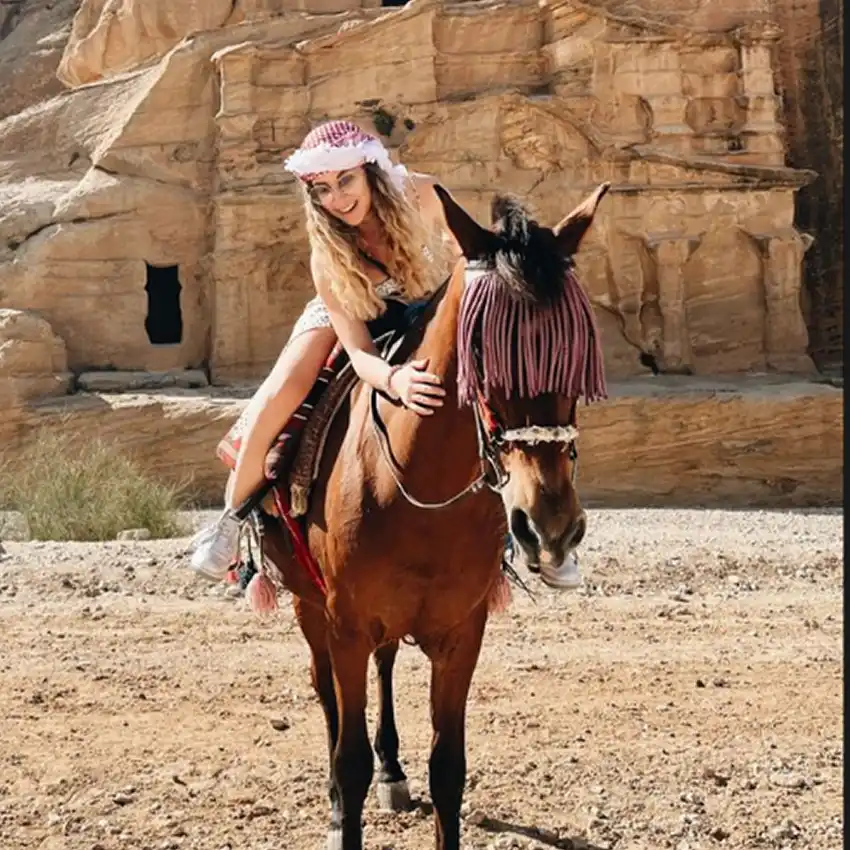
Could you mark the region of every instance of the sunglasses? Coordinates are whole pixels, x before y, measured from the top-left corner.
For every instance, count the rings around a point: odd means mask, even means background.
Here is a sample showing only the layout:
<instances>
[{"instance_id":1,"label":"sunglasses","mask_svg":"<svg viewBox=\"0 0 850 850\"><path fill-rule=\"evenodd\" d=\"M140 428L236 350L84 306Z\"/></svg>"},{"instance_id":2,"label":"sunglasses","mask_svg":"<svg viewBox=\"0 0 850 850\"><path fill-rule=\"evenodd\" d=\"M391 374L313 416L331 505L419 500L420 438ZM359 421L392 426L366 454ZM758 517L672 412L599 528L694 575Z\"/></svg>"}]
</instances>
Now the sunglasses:
<instances>
[{"instance_id":1,"label":"sunglasses","mask_svg":"<svg viewBox=\"0 0 850 850\"><path fill-rule=\"evenodd\" d=\"M308 191L312 199L317 202L323 204L329 201L335 194L346 195L354 191L358 183L365 174L361 168L343 173L335 182L326 181L316 182L311 185Z\"/></svg>"}]
</instances>

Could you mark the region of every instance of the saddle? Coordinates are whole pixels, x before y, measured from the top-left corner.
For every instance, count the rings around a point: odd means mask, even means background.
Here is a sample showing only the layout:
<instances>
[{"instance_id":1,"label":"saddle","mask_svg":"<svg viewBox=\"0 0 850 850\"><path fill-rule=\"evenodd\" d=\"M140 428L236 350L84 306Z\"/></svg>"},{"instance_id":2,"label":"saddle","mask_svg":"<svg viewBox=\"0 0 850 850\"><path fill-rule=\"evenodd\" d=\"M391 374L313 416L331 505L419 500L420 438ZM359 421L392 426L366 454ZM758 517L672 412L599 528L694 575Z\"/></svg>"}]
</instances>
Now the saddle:
<instances>
[{"instance_id":1,"label":"saddle","mask_svg":"<svg viewBox=\"0 0 850 850\"><path fill-rule=\"evenodd\" d=\"M267 513L278 514L270 491L274 488L290 518L303 517L307 513L311 491L319 470L329 432L337 416L359 380L344 349L337 344L305 400L278 436L265 458L265 475L267 482L260 499ZM446 288L447 281L426 301L411 305L391 302L385 315L369 325L379 355L391 365L404 362L418 345L430 315L430 307L439 301Z\"/></svg>"},{"instance_id":2,"label":"saddle","mask_svg":"<svg viewBox=\"0 0 850 850\"><path fill-rule=\"evenodd\" d=\"M327 439L337 415L360 379L354 370L346 351L338 344L334 349L305 401L281 433L267 454L265 460L265 477L279 488L288 485L289 514L294 518L305 516L309 507L309 497L322 460ZM374 340L381 357L393 365L402 359L398 354L414 328L390 330Z\"/></svg>"}]
</instances>

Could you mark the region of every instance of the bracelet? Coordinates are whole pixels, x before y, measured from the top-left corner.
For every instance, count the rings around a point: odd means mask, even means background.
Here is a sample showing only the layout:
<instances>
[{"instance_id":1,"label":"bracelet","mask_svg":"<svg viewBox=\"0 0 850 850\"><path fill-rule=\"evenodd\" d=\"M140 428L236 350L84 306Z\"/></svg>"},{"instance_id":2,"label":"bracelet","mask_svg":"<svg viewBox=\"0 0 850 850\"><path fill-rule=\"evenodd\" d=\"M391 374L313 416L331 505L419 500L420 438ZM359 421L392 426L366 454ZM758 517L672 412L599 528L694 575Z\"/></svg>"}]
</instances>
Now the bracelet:
<instances>
[{"instance_id":1,"label":"bracelet","mask_svg":"<svg viewBox=\"0 0 850 850\"><path fill-rule=\"evenodd\" d=\"M400 395L394 391L391 385L392 377L402 368L403 364L396 364L389 369L385 384L385 390L387 394L392 400L400 400Z\"/></svg>"}]
</instances>

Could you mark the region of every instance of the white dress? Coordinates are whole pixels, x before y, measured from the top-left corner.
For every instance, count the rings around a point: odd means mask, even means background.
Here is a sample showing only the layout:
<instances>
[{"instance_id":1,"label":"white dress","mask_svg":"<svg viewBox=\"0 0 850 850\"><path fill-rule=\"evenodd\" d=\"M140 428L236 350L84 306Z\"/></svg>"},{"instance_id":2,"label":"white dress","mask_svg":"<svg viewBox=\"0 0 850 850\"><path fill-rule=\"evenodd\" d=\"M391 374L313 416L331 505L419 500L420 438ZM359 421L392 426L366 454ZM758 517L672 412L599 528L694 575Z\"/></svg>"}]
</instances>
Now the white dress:
<instances>
[{"instance_id":1,"label":"white dress","mask_svg":"<svg viewBox=\"0 0 850 850\"><path fill-rule=\"evenodd\" d=\"M313 329L331 327L331 320L326 306L317 293L307 304L292 329L287 345L296 337L305 332ZM393 297L400 298L401 290L392 279L388 278L375 286L375 293L382 299Z\"/></svg>"},{"instance_id":2,"label":"white dress","mask_svg":"<svg viewBox=\"0 0 850 850\"><path fill-rule=\"evenodd\" d=\"M235 467L244 435L250 423L256 415L264 402L257 392L251 399L237 420L218 444L216 453L220 460L233 471ZM320 328L328 328L332 326L328 310L318 293L307 304L293 327L286 345L288 346L296 337L308 331ZM405 301L398 286L390 277L375 286L375 292L381 299L394 298Z\"/></svg>"}]
</instances>

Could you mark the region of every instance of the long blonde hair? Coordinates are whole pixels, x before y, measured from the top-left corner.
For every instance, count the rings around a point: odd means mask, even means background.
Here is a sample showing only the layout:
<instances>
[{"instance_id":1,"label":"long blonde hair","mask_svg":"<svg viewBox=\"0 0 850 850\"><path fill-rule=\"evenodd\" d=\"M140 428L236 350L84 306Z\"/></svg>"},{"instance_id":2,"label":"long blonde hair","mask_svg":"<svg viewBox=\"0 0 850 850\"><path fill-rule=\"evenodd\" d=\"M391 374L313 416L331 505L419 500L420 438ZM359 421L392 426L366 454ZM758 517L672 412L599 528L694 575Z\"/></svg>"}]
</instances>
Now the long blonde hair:
<instances>
[{"instance_id":1,"label":"long blonde hair","mask_svg":"<svg viewBox=\"0 0 850 850\"><path fill-rule=\"evenodd\" d=\"M385 232L389 249L388 272L403 296L412 299L420 298L433 290L437 282L437 267L429 259L439 260L439 249L433 233L427 228L407 195L398 190L378 167L371 163L365 163L364 168L371 191L372 208ZM307 232L311 247L328 277L331 290L344 310L352 316L366 321L377 317L385 310L385 304L375 291L375 285L365 272L363 260L356 243L357 231L326 211L311 195L308 189L303 188ZM409 191L415 193L411 184Z\"/></svg>"}]
</instances>

